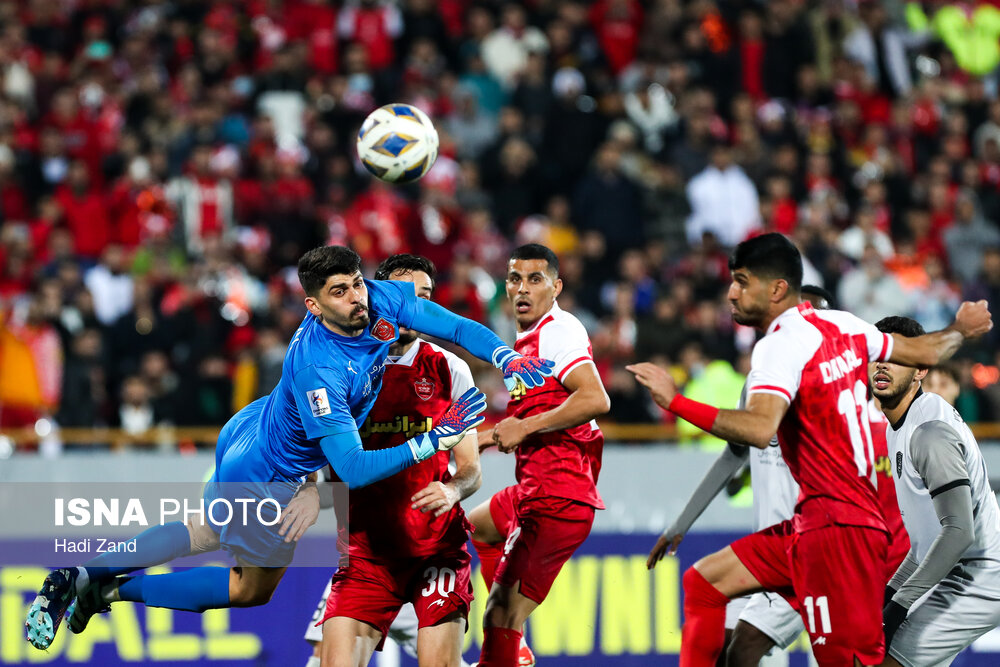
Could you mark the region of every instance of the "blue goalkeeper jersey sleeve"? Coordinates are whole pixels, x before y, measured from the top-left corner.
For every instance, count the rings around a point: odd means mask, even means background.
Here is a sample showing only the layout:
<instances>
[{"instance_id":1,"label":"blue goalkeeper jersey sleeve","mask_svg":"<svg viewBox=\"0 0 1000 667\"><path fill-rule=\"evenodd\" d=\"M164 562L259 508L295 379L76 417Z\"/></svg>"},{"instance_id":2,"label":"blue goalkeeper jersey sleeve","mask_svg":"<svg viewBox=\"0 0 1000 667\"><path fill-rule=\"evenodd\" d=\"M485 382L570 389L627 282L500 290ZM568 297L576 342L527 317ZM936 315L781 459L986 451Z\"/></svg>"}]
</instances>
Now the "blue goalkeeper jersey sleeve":
<instances>
[{"instance_id":1,"label":"blue goalkeeper jersey sleeve","mask_svg":"<svg viewBox=\"0 0 1000 667\"><path fill-rule=\"evenodd\" d=\"M369 327L357 337L345 337L332 332L311 314L306 316L287 349L279 383L266 400L259 419L257 438L264 459L282 477L293 478L308 474L324 466L326 458L319 444L322 437L356 430L364 421L380 390L389 346L398 339L400 322L411 323L418 305L412 283L391 281L366 281L369 295Z\"/></svg>"}]
</instances>

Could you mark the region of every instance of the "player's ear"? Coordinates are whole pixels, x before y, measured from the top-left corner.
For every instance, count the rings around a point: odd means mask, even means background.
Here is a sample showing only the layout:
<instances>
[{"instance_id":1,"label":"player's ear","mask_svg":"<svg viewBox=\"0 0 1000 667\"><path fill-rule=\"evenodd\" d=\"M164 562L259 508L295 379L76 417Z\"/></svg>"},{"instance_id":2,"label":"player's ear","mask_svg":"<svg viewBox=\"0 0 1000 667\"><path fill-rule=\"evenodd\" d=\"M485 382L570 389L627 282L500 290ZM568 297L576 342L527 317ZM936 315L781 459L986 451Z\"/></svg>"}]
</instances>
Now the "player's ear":
<instances>
[{"instance_id":1,"label":"player's ear","mask_svg":"<svg viewBox=\"0 0 1000 667\"><path fill-rule=\"evenodd\" d=\"M322 313L315 298L311 296L305 296L304 303L308 311L315 316L320 317Z\"/></svg>"},{"instance_id":2,"label":"player's ear","mask_svg":"<svg viewBox=\"0 0 1000 667\"><path fill-rule=\"evenodd\" d=\"M563 288L563 281L559 278L554 279L554 298L558 298Z\"/></svg>"},{"instance_id":3,"label":"player's ear","mask_svg":"<svg viewBox=\"0 0 1000 667\"><path fill-rule=\"evenodd\" d=\"M915 379L918 381L923 381L929 373L929 369L925 368L921 369L918 369L915 375Z\"/></svg>"},{"instance_id":4,"label":"player's ear","mask_svg":"<svg viewBox=\"0 0 1000 667\"><path fill-rule=\"evenodd\" d=\"M771 292L772 300L776 303L783 301L789 293L789 285L787 281L779 278L773 281L771 288Z\"/></svg>"}]
</instances>

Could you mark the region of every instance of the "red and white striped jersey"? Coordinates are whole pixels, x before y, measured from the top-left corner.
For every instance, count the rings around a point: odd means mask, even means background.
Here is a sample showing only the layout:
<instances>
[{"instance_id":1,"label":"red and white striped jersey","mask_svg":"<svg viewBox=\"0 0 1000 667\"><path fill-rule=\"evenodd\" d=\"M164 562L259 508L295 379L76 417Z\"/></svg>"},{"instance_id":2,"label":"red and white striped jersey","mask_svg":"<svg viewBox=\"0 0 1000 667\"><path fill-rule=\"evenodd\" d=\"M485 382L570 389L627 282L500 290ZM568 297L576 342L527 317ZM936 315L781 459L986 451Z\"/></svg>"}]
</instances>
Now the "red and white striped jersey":
<instances>
[{"instance_id":1,"label":"red and white striped jersey","mask_svg":"<svg viewBox=\"0 0 1000 667\"><path fill-rule=\"evenodd\" d=\"M752 353L747 395L771 393L782 397L791 404L778 429L783 457L800 488L794 521L795 529L802 531L835 524L865 526L887 530L876 491L873 441L868 414L867 362L888 359L892 351L892 337L847 312L832 310L815 311L810 304L804 303L787 310L774 320Z\"/></svg>"},{"instance_id":2,"label":"red and white striped jersey","mask_svg":"<svg viewBox=\"0 0 1000 667\"><path fill-rule=\"evenodd\" d=\"M604 438L595 420L572 428L545 433L536 433L525 440L516 451L516 477L524 496L548 496L575 500L599 509L605 508L596 487L600 470ZM523 418L551 410L564 403L571 393L561 384L570 372L584 364L593 364L592 347L586 330L576 317L554 305L552 309L528 330L518 334L514 349L523 355L540 357L554 362L553 376L546 379L541 387L513 392L507 407L507 415Z\"/></svg>"}]
</instances>

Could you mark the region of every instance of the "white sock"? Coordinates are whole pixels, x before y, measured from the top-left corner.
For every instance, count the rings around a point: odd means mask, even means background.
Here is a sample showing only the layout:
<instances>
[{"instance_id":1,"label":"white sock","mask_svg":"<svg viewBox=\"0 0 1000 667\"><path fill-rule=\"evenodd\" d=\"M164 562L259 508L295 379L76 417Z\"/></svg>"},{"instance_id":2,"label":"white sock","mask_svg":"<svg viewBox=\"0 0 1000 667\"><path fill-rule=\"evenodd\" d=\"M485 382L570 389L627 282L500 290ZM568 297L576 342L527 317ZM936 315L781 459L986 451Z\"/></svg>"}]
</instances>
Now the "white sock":
<instances>
[{"instance_id":1,"label":"white sock","mask_svg":"<svg viewBox=\"0 0 1000 667\"><path fill-rule=\"evenodd\" d=\"M76 595L80 596L89 584L90 581L88 571L83 567L77 567L77 577L75 583Z\"/></svg>"},{"instance_id":2,"label":"white sock","mask_svg":"<svg viewBox=\"0 0 1000 667\"><path fill-rule=\"evenodd\" d=\"M306 664L306 667L320 667L321 663L320 657L314 655L309 658Z\"/></svg>"}]
</instances>

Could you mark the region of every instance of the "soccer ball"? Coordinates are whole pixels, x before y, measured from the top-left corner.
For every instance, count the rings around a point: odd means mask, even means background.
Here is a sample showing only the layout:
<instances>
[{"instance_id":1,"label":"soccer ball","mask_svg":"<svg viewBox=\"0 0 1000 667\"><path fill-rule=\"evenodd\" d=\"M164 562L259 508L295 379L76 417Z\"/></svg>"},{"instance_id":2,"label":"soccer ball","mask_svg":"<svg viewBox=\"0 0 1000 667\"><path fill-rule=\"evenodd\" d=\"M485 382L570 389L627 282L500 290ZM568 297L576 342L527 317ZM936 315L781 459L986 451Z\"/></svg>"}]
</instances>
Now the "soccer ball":
<instances>
[{"instance_id":1,"label":"soccer ball","mask_svg":"<svg viewBox=\"0 0 1000 667\"><path fill-rule=\"evenodd\" d=\"M358 133L357 144L358 155L365 168L375 176L386 182L399 184L412 182L422 177L431 169L438 155L439 137L430 119L422 110L410 105L398 103L380 107L367 116Z\"/></svg>"}]
</instances>

